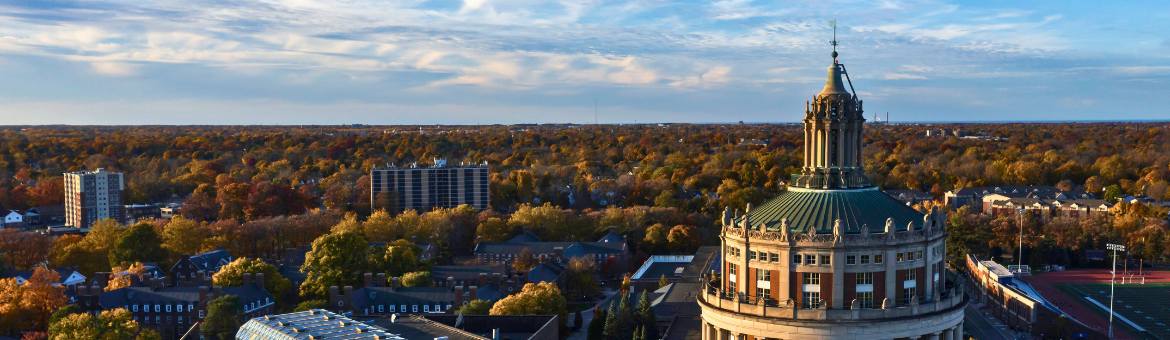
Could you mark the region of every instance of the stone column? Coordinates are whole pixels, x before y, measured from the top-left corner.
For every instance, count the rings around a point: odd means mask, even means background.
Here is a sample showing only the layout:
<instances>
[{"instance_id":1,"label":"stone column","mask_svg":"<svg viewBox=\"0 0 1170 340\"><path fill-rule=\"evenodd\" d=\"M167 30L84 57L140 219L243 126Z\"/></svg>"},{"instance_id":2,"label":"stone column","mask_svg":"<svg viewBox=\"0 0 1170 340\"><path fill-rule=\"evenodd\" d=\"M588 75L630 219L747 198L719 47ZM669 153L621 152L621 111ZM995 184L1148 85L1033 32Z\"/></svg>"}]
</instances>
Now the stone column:
<instances>
[{"instance_id":1,"label":"stone column","mask_svg":"<svg viewBox=\"0 0 1170 340\"><path fill-rule=\"evenodd\" d=\"M925 339L928 340L939 340L940 333L936 332L937 333L930 333L924 336Z\"/></svg>"},{"instance_id":2,"label":"stone column","mask_svg":"<svg viewBox=\"0 0 1170 340\"><path fill-rule=\"evenodd\" d=\"M837 167L845 167L845 131L843 123L838 122L837 124L837 148L836 146L837 152L836 153Z\"/></svg>"},{"instance_id":3,"label":"stone column","mask_svg":"<svg viewBox=\"0 0 1170 340\"><path fill-rule=\"evenodd\" d=\"M964 340L964 322L960 321L960 323L954 328L954 332L955 334L952 338L959 340Z\"/></svg>"},{"instance_id":4,"label":"stone column","mask_svg":"<svg viewBox=\"0 0 1170 340\"><path fill-rule=\"evenodd\" d=\"M888 249L883 253L885 270L885 297L890 303L890 308L898 305L897 297L896 293L900 286L899 282L897 280L897 275L896 249ZM896 232L896 230L892 230L890 232ZM876 302L875 303L880 304L880 302Z\"/></svg>"},{"instance_id":5,"label":"stone column","mask_svg":"<svg viewBox=\"0 0 1170 340\"><path fill-rule=\"evenodd\" d=\"M773 288L777 293L779 303L783 306L784 300L792 298L792 292L790 292L790 277L794 267L792 263L790 248L786 247L779 250L780 263L779 261L780 270L777 273L778 276L777 281L778 286ZM784 244L788 243L784 240Z\"/></svg>"},{"instance_id":6,"label":"stone column","mask_svg":"<svg viewBox=\"0 0 1170 340\"><path fill-rule=\"evenodd\" d=\"M848 308L849 301L844 301L844 289L845 281L844 258L842 250L834 250L831 254L832 282L828 283L832 285L831 308L837 309Z\"/></svg>"},{"instance_id":7,"label":"stone column","mask_svg":"<svg viewBox=\"0 0 1170 340\"><path fill-rule=\"evenodd\" d=\"M933 253L930 240L929 240L924 248L924 255L925 267L924 272L926 277L923 281L925 284L924 296L931 301L935 301L934 296L935 287L934 276L935 269L934 265L935 257Z\"/></svg>"}]
</instances>

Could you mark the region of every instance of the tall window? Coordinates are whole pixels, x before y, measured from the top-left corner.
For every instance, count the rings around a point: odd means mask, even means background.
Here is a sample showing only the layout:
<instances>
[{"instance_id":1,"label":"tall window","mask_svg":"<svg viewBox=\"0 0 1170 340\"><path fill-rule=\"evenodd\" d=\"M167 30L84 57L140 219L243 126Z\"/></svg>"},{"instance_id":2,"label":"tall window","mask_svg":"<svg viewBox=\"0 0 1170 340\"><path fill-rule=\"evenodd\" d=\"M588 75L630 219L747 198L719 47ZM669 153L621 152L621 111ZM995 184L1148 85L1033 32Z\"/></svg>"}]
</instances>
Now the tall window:
<instances>
[{"instance_id":1,"label":"tall window","mask_svg":"<svg viewBox=\"0 0 1170 340\"><path fill-rule=\"evenodd\" d=\"M856 297L860 308L873 308L874 299L873 290L873 272L856 273Z\"/></svg>"},{"instance_id":2,"label":"tall window","mask_svg":"<svg viewBox=\"0 0 1170 340\"><path fill-rule=\"evenodd\" d=\"M802 273L803 290L802 295L802 304L804 308L819 308L822 303L819 284L820 284L820 273Z\"/></svg>"},{"instance_id":3,"label":"tall window","mask_svg":"<svg viewBox=\"0 0 1170 340\"><path fill-rule=\"evenodd\" d=\"M728 264L728 273L729 275L728 280L732 282L736 282L737 272L737 266L734 264Z\"/></svg>"},{"instance_id":4,"label":"tall window","mask_svg":"<svg viewBox=\"0 0 1170 340\"><path fill-rule=\"evenodd\" d=\"M909 305L911 302L912 297L916 294L916 288L914 287L903 288L903 303Z\"/></svg>"},{"instance_id":5,"label":"tall window","mask_svg":"<svg viewBox=\"0 0 1170 340\"><path fill-rule=\"evenodd\" d=\"M795 264L801 264L802 262L802 256L799 254L794 254L792 255L793 261L791 261Z\"/></svg>"},{"instance_id":6,"label":"tall window","mask_svg":"<svg viewBox=\"0 0 1170 340\"><path fill-rule=\"evenodd\" d=\"M824 265L828 265L831 264L831 257L827 255L821 255L820 258L820 264Z\"/></svg>"}]
</instances>

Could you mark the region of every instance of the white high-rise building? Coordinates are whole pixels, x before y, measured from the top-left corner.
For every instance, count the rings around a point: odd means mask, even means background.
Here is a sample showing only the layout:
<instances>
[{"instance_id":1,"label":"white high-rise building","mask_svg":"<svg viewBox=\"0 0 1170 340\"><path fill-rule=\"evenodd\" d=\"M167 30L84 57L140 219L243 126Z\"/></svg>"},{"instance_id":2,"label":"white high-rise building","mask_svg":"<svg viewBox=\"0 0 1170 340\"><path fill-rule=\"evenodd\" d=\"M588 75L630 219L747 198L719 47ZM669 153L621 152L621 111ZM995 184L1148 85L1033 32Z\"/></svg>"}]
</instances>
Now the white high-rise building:
<instances>
[{"instance_id":1,"label":"white high-rise building","mask_svg":"<svg viewBox=\"0 0 1170 340\"><path fill-rule=\"evenodd\" d=\"M124 188L124 181L123 174L119 172L110 172L100 168L93 171L83 171L64 173L64 182L66 225L81 228L88 228L95 222L102 219L111 219L119 222L123 220L124 213L121 195Z\"/></svg>"}]
</instances>

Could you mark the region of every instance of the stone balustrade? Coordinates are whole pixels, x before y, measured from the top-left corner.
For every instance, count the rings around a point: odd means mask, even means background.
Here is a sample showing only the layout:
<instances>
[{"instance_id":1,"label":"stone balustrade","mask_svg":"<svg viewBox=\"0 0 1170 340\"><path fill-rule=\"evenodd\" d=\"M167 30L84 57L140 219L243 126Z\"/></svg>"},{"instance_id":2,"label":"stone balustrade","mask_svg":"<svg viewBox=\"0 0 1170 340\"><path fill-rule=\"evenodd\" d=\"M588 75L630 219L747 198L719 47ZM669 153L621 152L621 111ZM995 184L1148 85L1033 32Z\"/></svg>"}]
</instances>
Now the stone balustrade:
<instances>
[{"instance_id":1,"label":"stone balustrade","mask_svg":"<svg viewBox=\"0 0 1170 340\"><path fill-rule=\"evenodd\" d=\"M938 300L886 308L864 308L846 309L816 308L812 309L795 306L789 306L788 303L743 297L722 293L715 286L708 285L698 296L699 303L723 310L755 316L780 319L795 320L837 321L856 320L874 320L906 317L946 311L965 304L965 297L961 292L961 288L957 287L940 296Z\"/></svg>"}]
</instances>

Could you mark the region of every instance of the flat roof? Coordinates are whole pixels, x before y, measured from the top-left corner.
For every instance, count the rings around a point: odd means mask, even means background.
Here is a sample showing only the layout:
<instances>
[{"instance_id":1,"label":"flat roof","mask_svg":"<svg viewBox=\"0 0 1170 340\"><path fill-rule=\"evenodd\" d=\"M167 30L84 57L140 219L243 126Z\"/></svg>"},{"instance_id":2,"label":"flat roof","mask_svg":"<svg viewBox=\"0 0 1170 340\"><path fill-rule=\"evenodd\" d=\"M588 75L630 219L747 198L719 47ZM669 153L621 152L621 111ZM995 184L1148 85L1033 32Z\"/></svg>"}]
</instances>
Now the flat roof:
<instances>
[{"instance_id":1,"label":"flat roof","mask_svg":"<svg viewBox=\"0 0 1170 340\"><path fill-rule=\"evenodd\" d=\"M683 274L680 268L686 268L694 259L695 255L653 255L644 262L631 278L635 280L642 279L656 279L664 275L670 277Z\"/></svg>"}]
</instances>

